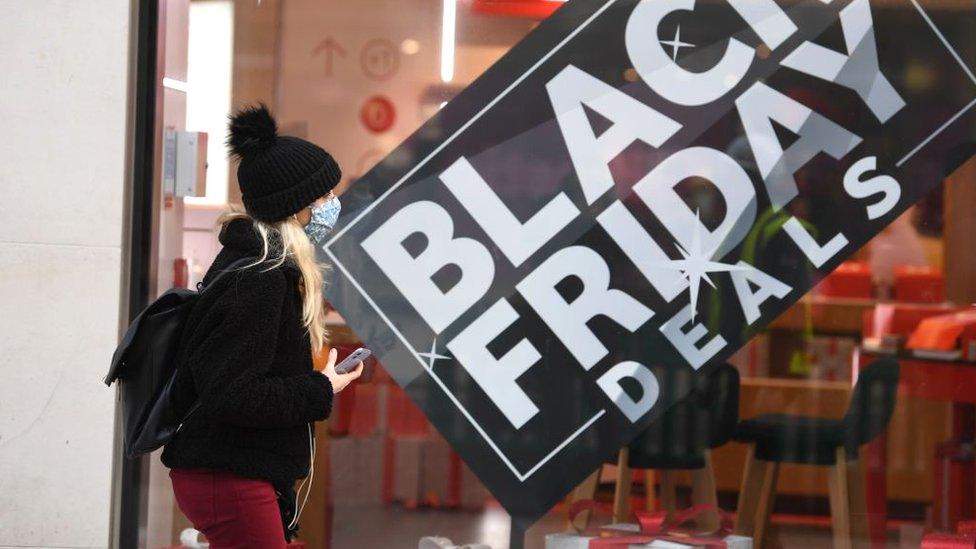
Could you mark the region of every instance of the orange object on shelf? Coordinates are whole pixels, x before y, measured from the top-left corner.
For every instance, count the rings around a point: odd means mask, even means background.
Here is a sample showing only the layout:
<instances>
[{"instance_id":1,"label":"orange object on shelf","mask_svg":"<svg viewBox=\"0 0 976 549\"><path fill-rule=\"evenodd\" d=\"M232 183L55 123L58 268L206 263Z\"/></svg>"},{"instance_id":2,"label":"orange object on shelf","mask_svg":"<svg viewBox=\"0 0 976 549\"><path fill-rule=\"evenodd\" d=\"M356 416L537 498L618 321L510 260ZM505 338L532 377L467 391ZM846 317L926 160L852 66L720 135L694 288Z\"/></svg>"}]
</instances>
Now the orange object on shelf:
<instances>
[{"instance_id":1,"label":"orange object on shelf","mask_svg":"<svg viewBox=\"0 0 976 549\"><path fill-rule=\"evenodd\" d=\"M969 343L976 343L976 309L969 309L964 311L951 314L930 317L923 320L912 334L906 345L907 348L915 350L944 351L961 350L963 356L969 359L976 359L976 344L972 345Z\"/></svg>"},{"instance_id":2,"label":"orange object on shelf","mask_svg":"<svg viewBox=\"0 0 976 549\"><path fill-rule=\"evenodd\" d=\"M874 291L871 271L867 262L845 261L832 272L824 278L818 286L818 290L821 295L830 297L870 298L874 296Z\"/></svg>"},{"instance_id":3,"label":"orange object on shelf","mask_svg":"<svg viewBox=\"0 0 976 549\"><path fill-rule=\"evenodd\" d=\"M866 314L864 319L865 323L863 331L864 337L882 338L886 336L910 336L922 321L927 318L959 312L959 308L943 304L936 305L928 304L885 303L876 305L873 310Z\"/></svg>"},{"instance_id":4,"label":"orange object on shelf","mask_svg":"<svg viewBox=\"0 0 976 549\"><path fill-rule=\"evenodd\" d=\"M940 303L945 300L945 287L943 273L938 269L930 267L908 266L902 266L894 268L894 291L893 296L896 301L911 302Z\"/></svg>"}]
</instances>

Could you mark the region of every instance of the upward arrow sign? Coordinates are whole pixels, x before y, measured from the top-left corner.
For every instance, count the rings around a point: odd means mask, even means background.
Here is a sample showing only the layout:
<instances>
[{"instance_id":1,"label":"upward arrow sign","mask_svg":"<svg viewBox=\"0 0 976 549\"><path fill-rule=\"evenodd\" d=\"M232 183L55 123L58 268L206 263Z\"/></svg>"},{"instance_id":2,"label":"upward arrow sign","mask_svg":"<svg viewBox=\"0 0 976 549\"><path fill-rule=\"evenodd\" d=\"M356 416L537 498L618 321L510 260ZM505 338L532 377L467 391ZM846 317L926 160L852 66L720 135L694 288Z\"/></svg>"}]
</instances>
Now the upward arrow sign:
<instances>
[{"instance_id":1,"label":"upward arrow sign","mask_svg":"<svg viewBox=\"0 0 976 549\"><path fill-rule=\"evenodd\" d=\"M336 40L331 37L327 37L319 42L312 52L314 56L325 51L325 67L324 71L326 76L332 76L334 56L345 57L346 51Z\"/></svg>"}]
</instances>

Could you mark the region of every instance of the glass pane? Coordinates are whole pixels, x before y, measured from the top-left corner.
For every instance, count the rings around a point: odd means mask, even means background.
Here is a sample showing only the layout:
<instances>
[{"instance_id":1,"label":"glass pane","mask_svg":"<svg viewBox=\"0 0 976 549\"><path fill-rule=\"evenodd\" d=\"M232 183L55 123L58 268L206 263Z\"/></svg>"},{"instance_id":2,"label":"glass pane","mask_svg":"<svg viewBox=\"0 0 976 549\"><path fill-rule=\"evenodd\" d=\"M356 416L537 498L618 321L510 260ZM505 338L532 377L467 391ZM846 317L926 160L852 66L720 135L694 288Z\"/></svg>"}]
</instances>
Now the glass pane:
<instances>
[{"instance_id":1,"label":"glass pane","mask_svg":"<svg viewBox=\"0 0 976 549\"><path fill-rule=\"evenodd\" d=\"M489 343L490 359L500 359L525 335L541 357L516 383L549 418L522 432L516 414L490 405L485 380L460 367L443 377L475 414L512 427L501 440L525 472L550 440L562 440L566 417L581 425L602 407L626 433L634 425L591 382L614 362L658 352L661 364L650 364L663 390L652 422L636 430L627 458L615 454L528 530L526 547L544 547L546 535L564 532L573 499L598 501L585 533L616 519L634 522L622 505L651 514L703 504L731 513L728 529L785 548L872 541L878 546L919 546L924 535L954 533L976 517L974 325L976 262L972 260L974 145L974 8L953 0L705 1L694 3L576 0L542 24L563 3L545 0L193 0L186 6L187 32L167 34L167 49L187 48L185 105L167 97L174 128L209 132L207 197L177 201L168 238L180 239L191 285L202 279L220 249L214 224L226 205L241 202L235 163L222 156L223 129L229 109L262 101L276 114L280 134L305 138L330 151L344 171L337 189L346 222L391 197L349 235L364 237L409 203L424 199L464 212L438 178L459 156L437 158L435 148L449 139L522 223L559 195L584 213L554 240L600 249L609 268L611 287L635 292L657 313L646 336L605 316L585 324L608 352L581 369L570 344L549 332L514 286L556 249L526 258L522 269L500 245L490 248L497 274L487 295L512 302L523 322ZM483 439L434 427L417 404L457 412L425 371L444 372L453 354L444 346L460 329L433 330L444 344L418 348L431 368L408 364L395 321L382 320L344 277L355 276L381 303L419 318L393 280L354 240L333 257L362 257L330 271L327 293L337 304L362 304L328 315L332 343L344 355L367 341L377 355L362 381L336 398L330 420L317 426L314 475L299 531L309 547L413 547L424 535L507 548L510 517L473 472L447 440L473 447ZM606 158L609 186L591 198L545 87L570 63L607 88L586 106L585 122ZM629 211L663 254L679 289L667 299L648 276L597 217L614 203ZM657 329L677 302L693 307L704 332L723 335L726 347L703 360L696 375ZM189 523L172 500L158 463L154 469L152 539L174 542ZM673 122L677 129L657 143L613 138L629 120L598 99L619 92L662 116L630 125L625 131L648 137ZM666 527L670 533L726 535L712 507L693 522ZM625 33L636 8L665 12L630 44ZM485 240L475 213L455 217L455 234ZM675 164L692 147L729 161L725 169L699 170L710 155ZM884 358L898 359L898 381L867 365ZM755 195L738 203L729 174L735 172ZM450 103L526 37L519 49L455 103ZM489 114L449 137L496 95ZM741 260L763 273L737 279L733 268ZM556 289L568 303L582 290L571 282ZM432 330L419 322L402 327L406 339ZM749 68L737 73L732 59L738 46ZM560 50L533 72L537 53ZM510 95L501 91L523 73L529 76ZM544 501L555 489L540 489L525 501ZM728 56L719 79L704 75ZM698 258L723 266L673 263ZM431 164L408 172L433 150ZM391 176L409 173L403 188Z\"/></svg>"}]
</instances>

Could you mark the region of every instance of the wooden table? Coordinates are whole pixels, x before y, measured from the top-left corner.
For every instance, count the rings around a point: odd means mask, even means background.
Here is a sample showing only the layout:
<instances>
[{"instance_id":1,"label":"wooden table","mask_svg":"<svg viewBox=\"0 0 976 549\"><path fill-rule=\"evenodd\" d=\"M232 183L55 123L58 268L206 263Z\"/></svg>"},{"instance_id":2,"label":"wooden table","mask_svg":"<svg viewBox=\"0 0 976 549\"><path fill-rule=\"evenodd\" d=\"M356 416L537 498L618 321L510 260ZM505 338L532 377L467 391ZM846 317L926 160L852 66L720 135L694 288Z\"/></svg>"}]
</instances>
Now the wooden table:
<instances>
[{"instance_id":1,"label":"wooden table","mask_svg":"<svg viewBox=\"0 0 976 549\"><path fill-rule=\"evenodd\" d=\"M880 302L875 299L814 296L808 295L795 303L769 324L767 329L800 332L812 329L816 334L831 335L848 335L860 338L862 329L864 313L872 310Z\"/></svg>"},{"instance_id":2,"label":"wooden table","mask_svg":"<svg viewBox=\"0 0 976 549\"><path fill-rule=\"evenodd\" d=\"M788 369L797 350L804 348L812 335L848 337L860 341L864 315L873 309L879 302L874 299L829 297L807 295L788 308L767 326L769 377L788 377L795 374Z\"/></svg>"}]
</instances>

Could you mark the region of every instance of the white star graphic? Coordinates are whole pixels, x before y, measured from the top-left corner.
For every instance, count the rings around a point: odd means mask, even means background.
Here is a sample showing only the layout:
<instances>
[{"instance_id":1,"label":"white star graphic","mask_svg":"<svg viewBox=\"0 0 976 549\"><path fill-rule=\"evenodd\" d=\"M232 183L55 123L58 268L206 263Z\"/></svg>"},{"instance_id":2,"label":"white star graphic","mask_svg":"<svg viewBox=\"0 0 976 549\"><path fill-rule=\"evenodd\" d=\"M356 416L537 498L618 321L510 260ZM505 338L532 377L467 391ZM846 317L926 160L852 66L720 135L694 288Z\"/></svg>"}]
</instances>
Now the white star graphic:
<instances>
[{"instance_id":1,"label":"white star graphic","mask_svg":"<svg viewBox=\"0 0 976 549\"><path fill-rule=\"evenodd\" d=\"M680 271L688 282L691 308L691 319L695 319L697 312L697 300L702 279L715 289L715 285L707 273L749 270L747 266L733 265L717 262L711 260L718 247L708 251L701 250L700 219L700 212L696 210L696 222L690 247L687 251L675 242L676 247L684 259L672 260L662 263L662 267Z\"/></svg>"},{"instance_id":2,"label":"white star graphic","mask_svg":"<svg viewBox=\"0 0 976 549\"><path fill-rule=\"evenodd\" d=\"M676 61L678 53L681 47L695 47L695 45L690 43L682 42L680 39L680 25L678 25L676 29L675 37L669 41L663 40L659 42L663 45L672 46L672 60Z\"/></svg>"},{"instance_id":3,"label":"white star graphic","mask_svg":"<svg viewBox=\"0 0 976 549\"><path fill-rule=\"evenodd\" d=\"M444 355L438 354L436 351L436 337L432 343L430 352L426 353L417 353L418 356L424 357L428 359L427 367L431 371L436 360L441 359L449 359L449 357Z\"/></svg>"}]
</instances>

